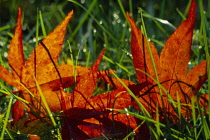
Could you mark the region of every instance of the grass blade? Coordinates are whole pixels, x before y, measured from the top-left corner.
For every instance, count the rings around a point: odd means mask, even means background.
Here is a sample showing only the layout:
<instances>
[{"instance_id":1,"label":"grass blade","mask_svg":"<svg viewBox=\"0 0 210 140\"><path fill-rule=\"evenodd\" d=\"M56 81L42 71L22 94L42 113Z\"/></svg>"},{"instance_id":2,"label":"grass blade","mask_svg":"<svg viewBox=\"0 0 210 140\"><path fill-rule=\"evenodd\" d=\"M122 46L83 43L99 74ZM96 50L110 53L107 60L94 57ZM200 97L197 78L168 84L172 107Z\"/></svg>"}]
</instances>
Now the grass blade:
<instances>
[{"instance_id":1,"label":"grass blade","mask_svg":"<svg viewBox=\"0 0 210 140\"><path fill-rule=\"evenodd\" d=\"M34 80L36 84L38 90L40 94L42 100L46 108L46 110L52 122L54 127L55 127L58 134L58 139L61 140L62 140L61 133L60 134L60 130L61 129L57 128L57 125L52 113L53 112L51 112L46 100L40 87L35 77L34 76Z\"/></svg>"},{"instance_id":2,"label":"grass blade","mask_svg":"<svg viewBox=\"0 0 210 140\"><path fill-rule=\"evenodd\" d=\"M0 138L2 140L4 139L4 135L6 130L6 128L8 121L9 117L12 104L13 98L10 98L7 110L3 123L4 123L3 126Z\"/></svg>"}]
</instances>

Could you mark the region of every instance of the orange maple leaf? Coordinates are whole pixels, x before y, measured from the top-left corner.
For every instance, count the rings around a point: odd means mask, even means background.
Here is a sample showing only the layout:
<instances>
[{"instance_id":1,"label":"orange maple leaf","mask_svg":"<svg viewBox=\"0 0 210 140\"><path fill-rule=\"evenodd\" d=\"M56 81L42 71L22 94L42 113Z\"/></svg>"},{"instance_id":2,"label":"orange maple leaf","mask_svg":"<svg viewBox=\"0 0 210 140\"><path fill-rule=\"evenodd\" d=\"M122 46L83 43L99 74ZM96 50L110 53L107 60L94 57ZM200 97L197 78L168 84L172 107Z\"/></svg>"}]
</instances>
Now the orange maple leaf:
<instances>
[{"instance_id":1,"label":"orange maple leaf","mask_svg":"<svg viewBox=\"0 0 210 140\"><path fill-rule=\"evenodd\" d=\"M25 61L23 53L21 21L22 13L21 9L19 8L17 24L14 36L10 45L8 61L11 69L10 73L4 66L0 66L0 78L18 89L19 95L20 97L29 102L29 108L28 112L33 115L40 113L38 117L46 116L45 108L42 102L35 80L37 81L44 95L51 112L62 110L64 111L63 115L64 121L62 129L62 134L64 139L79 138L85 139L100 136L102 132L105 134L111 134L115 132L124 132L126 126L131 127L131 131L137 126L133 117L107 110L107 108L123 109L128 107L131 103L130 95L124 91L120 94L120 90L92 97L97 83L98 78L102 78L109 79L108 74L115 72L111 70L107 71L99 71L98 68L105 52L104 49L101 54L91 68L68 65L61 65L55 66L58 60L58 56L62 48L66 27L73 13L74 12L70 12L60 25L43 40L34 50L27 61ZM25 104L18 100L14 104L12 113L14 121L19 120L24 114L24 110ZM64 92L63 88L75 86L72 94ZM112 124L115 122L117 131L113 131ZM117 88L121 86L118 84ZM74 67L76 73L74 73ZM18 61L16 61L18 57Z\"/></svg>"},{"instance_id":2,"label":"orange maple leaf","mask_svg":"<svg viewBox=\"0 0 210 140\"><path fill-rule=\"evenodd\" d=\"M19 8L18 16L17 21L17 25L15 29L15 33L10 44L8 56L8 62L11 70L11 74L6 68L0 65L0 78L7 82L8 84L13 86L18 89L19 96L29 102L30 108L35 111L39 110L43 111L44 109L34 78L37 80L41 88L49 106L52 111L62 110L60 101L61 99L61 93L55 92L57 90L61 87L65 88L74 84L74 77L73 66L69 65L60 65L56 66L53 64L57 63L60 52L61 51L63 42L64 42L65 30L71 17L72 17L73 11L70 12L60 25L43 40L35 49L32 53L27 61L25 61L23 53L22 36L22 26L21 22L22 18L22 10ZM18 100L17 100L13 108L13 117L14 121L20 119L24 114L24 104ZM83 67L79 66L75 66L76 72L76 76L81 75L88 71L88 68ZM31 91L30 95L27 90ZM68 96L67 94L62 96Z\"/></svg>"},{"instance_id":3,"label":"orange maple leaf","mask_svg":"<svg viewBox=\"0 0 210 140\"><path fill-rule=\"evenodd\" d=\"M157 50L154 45L150 42L146 40L142 33L138 28L127 12L127 18L129 21L132 29L131 50L132 56L137 78L139 83L148 85L140 91L133 91L139 98L139 100L144 106L151 114L155 119L156 107L157 103L159 108L159 113L161 117L167 116L172 120L176 120L178 115L177 115L171 100L178 101L182 104L181 113L184 118L190 118L191 114L191 101L192 97L199 98L196 94L207 79L207 68L206 61L202 62L189 71L188 70L188 63L190 59L190 53L191 49L192 39L195 17L195 9L196 5L195 0L193 0L191 4L187 19L178 27L166 42L164 47L159 57ZM206 106L208 101L207 95L201 95L201 106ZM154 64L150 55L150 51L154 61ZM166 109L166 114L164 113L164 109ZM157 86L159 82L161 85Z\"/></svg>"}]
</instances>

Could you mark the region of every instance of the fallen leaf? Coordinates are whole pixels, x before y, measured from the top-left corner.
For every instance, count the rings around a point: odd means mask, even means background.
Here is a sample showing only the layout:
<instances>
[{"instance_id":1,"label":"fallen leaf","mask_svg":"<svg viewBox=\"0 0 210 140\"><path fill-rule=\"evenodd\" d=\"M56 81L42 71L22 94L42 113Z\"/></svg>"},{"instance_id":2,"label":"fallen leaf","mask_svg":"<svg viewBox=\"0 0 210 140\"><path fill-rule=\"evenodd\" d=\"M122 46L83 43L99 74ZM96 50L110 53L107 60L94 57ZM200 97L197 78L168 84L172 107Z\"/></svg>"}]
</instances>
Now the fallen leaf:
<instances>
[{"instance_id":1,"label":"fallen leaf","mask_svg":"<svg viewBox=\"0 0 210 140\"><path fill-rule=\"evenodd\" d=\"M19 8L18 12L17 25L15 29L15 33L10 44L8 56L8 62L10 66L11 72L2 66L0 66L1 73L0 74L0 78L9 84L17 88L19 93L20 97L29 102L28 106L31 109L27 111L37 111L41 112L45 110L34 80L34 76L39 84L42 90L47 102L50 107L51 111L55 111L62 110L60 101L62 96L55 91L62 87L64 88L74 85L74 76L77 76L79 80L79 76L89 71L89 68L81 67L82 66L62 65L54 66L52 62L57 63L60 52L64 41L65 31L68 23L71 17L72 17L73 11L70 12L60 25L43 40L35 49L32 53L27 61L24 58L23 52L22 37L22 23L21 25L22 17L22 10ZM13 117L14 121L19 120L24 114L24 104L20 101L16 101L13 108ZM74 69L75 67L76 75L74 75ZM68 96L67 94L63 96ZM27 92L30 91L31 93Z\"/></svg>"},{"instance_id":2,"label":"fallen leaf","mask_svg":"<svg viewBox=\"0 0 210 140\"><path fill-rule=\"evenodd\" d=\"M191 105L191 98L193 97L197 98L197 93L201 87L207 79L207 74L206 61L202 62L189 71L188 70L188 65L190 58L193 31L195 19L195 9L196 5L195 0L193 0L191 4L187 19L178 27L166 42L159 56L156 49L154 45L144 37L142 33L138 28L127 12L127 18L129 21L132 29L131 50L132 56L137 78L140 84L145 83L149 83L145 87L138 91L134 90L133 91L139 98L139 100L150 113L153 118L157 117L156 116L156 104L159 108L159 114L161 119L165 118L165 116L169 117L173 121L178 120L178 115L174 109L171 99L178 102L178 95L179 97L179 101L183 104L181 110L182 116L185 118L191 118L191 107L184 105L186 104ZM208 100L207 95L204 100L202 98L201 102L203 105L207 105L206 101ZM150 56L150 51L153 57L154 63L152 63L152 59ZM159 87L157 82L159 82L162 87ZM134 87L138 87L139 85L134 85ZM166 109L166 113L164 113L164 109ZM148 75L144 74L147 73ZM147 76L150 75L151 77ZM156 81L152 80L155 79Z\"/></svg>"},{"instance_id":3,"label":"fallen leaf","mask_svg":"<svg viewBox=\"0 0 210 140\"><path fill-rule=\"evenodd\" d=\"M18 122L25 122L25 120L21 119L25 114L25 106L27 106L27 112L30 116L25 119L31 121L45 118L48 122L48 117L37 86L39 86L41 89L49 107L52 112L63 111L63 116L59 116L65 119L64 120L62 131L63 139L77 138L82 139L97 137L102 136L102 132L105 134L112 134L116 132L122 133L121 138L133 130L136 126L134 118L125 114L121 114L115 111L108 110L108 108L117 109L125 109L130 105L131 101L130 96L119 83L117 84L116 79L107 75L114 73L116 71L110 70L105 71L97 69L98 68L106 50L104 49L91 68L63 64L61 65L56 65L64 40L65 30L73 12L70 12L60 25L52 32L36 47L27 60L24 60L22 40L22 27L21 23L22 19L22 10L19 8L17 24L14 36L10 45L8 62L10 66L11 72L2 66L0 66L1 71L0 76L4 81L18 89L15 93L19 93L19 97L20 97L30 103L26 104L19 100L16 101L12 109L13 123L15 127L19 127L20 131L30 130L28 128L21 125ZM106 94L103 94L92 97L96 87L99 77L112 86L118 89ZM73 93L66 93L63 89L68 87L73 87ZM31 125L30 131L38 132ZM133 83L127 80L126 80L122 80L127 84ZM116 131L112 128L114 122ZM127 127L131 129L129 131L125 131ZM115 84L110 83L115 80ZM20 61L16 62L17 57ZM36 79L37 83L33 80Z\"/></svg>"}]
</instances>

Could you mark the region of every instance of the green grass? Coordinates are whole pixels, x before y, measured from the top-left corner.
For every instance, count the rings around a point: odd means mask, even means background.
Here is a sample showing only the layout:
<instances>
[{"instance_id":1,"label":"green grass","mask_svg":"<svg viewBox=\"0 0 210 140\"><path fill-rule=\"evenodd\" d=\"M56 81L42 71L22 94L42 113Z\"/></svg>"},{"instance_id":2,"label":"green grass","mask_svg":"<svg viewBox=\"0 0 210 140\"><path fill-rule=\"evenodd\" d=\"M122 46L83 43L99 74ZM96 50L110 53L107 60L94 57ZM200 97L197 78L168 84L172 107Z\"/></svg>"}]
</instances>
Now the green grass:
<instances>
[{"instance_id":1,"label":"green grass","mask_svg":"<svg viewBox=\"0 0 210 140\"><path fill-rule=\"evenodd\" d=\"M134 0L101 1L97 0L87 0L83 3L75 0L61 1L39 1L32 3L28 2L22 3L18 0L12 0L10 5L10 0L0 1L0 9L6 9L7 13L0 10L0 64L8 68L7 58L8 46L14 31L18 6L22 7L24 15L23 22L23 32L24 54L27 58L36 45L62 21L67 13L73 9L74 14L67 29L66 41L59 59L59 63L67 62L67 60L72 60L74 64L86 66L90 67L94 62L103 48L107 48L103 63L99 69L112 69L117 71L116 77L128 79L132 81L136 81L135 72L132 63L130 51L130 36L129 25L125 17L125 12L129 11L139 27L143 26L143 30L156 46L160 52L166 40L175 29L186 17L189 6L189 2L176 1L170 2L163 0L159 2L149 1L144 0L134 3ZM170 122L162 123L158 120L153 120L139 101L139 106L144 113L134 112L132 109L128 111L124 110L118 110L123 113L126 113L142 120L142 124L137 127L142 127L143 124L147 124L154 139L160 139L164 138L171 139L191 139L196 140L203 139L210 140L210 130L209 126L210 120L209 111L205 116L201 113L202 109L197 107L197 104L192 101L192 119L187 121L182 118L180 113L181 103L176 103L170 99L177 110L177 113L183 120L181 124L174 124ZM196 21L193 40L192 51L192 55L189 66L189 69L193 67L205 59L209 60L209 42L210 35L208 30L210 25L208 20L210 13L210 4L204 1L198 0L197 5L199 9L196 14ZM1 84L0 91L0 95L8 94L10 95L0 98L0 139L16 139L21 138L26 139L27 134L19 131L11 131L10 121L12 116L10 114L12 105L16 99L22 100L18 97L9 94L15 89L0 80ZM52 120L53 124L46 123L48 129L36 133L47 137L41 137L44 139L58 138L60 134L59 128L62 120L54 116L61 114L52 114L48 108L48 112L47 116ZM199 94L205 94L210 93L210 80L199 90ZM130 91L130 95L137 101L137 97ZM132 138L132 133L125 138L124 140ZM161 84L159 84L158 79L154 79L161 89ZM104 139L109 139L110 136L103 136ZM209 69L208 67L208 77L210 78ZM157 110L157 119L158 117L158 108ZM49 138L46 134L51 135Z\"/></svg>"}]
</instances>

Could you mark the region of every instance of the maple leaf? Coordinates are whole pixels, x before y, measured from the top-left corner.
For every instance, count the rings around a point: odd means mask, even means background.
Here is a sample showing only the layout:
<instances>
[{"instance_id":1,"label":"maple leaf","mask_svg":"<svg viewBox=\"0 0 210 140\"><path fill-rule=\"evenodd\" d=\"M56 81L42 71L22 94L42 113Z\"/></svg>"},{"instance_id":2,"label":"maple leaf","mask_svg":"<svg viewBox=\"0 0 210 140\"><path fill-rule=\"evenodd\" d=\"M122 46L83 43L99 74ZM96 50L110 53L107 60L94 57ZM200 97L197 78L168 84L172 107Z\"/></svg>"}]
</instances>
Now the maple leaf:
<instances>
[{"instance_id":1,"label":"maple leaf","mask_svg":"<svg viewBox=\"0 0 210 140\"><path fill-rule=\"evenodd\" d=\"M68 87L74 84L74 73L73 66L69 65L60 65L56 66L53 64L57 63L60 52L61 51L63 42L64 42L65 30L72 15L73 11L70 12L60 25L43 40L35 49L32 53L27 61L24 58L23 52L22 37L22 27L21 23L22 17L22 10L19 8L18 12L17 25L15 29L15 33L10 44L8 55L8 62L11 69L11 74L7 69L0 65L0 78L9 84L17 88L19 93L19 96L30 103L28 106L30 107L31 111L43 111L44 109L34 78L36 79L40 86L46 99L51 111L55 111L62 110L60 101L62 96L69 96L67 95L61 95L62 93L55 91L63 87L63 88ZM19 120L24 114L24 104L17 99L13 107L13 117L14 121ZM75 66L76 76L82 75L88 71L88 68L83 67L79 66ZM30 94L27 92L30 91Z\"/></svg>"},{"instance_id":2,"label":"maple leaf","mask_svg":"<svg viewBox=\"0 0 210 140\"><path fill-rule=\"evenodd\" d=\"M115 72L111 70L105 71L98 70L98 68L105 52L105 48L91 68L79 66L65 65L54 65L57 63L64 39L65 31L67 25L73 13L74 12L70 12L60 25L43 40L34 50L27 61L24 58L22 40L22 27L21 23L22 17L22 12L19 7L17 22L17 25L15 29L15 33L9 48L9 53L8 62L10 66L11 72L2 66L0 66L1 73L0 78L18 89L19 96L28 102L27 106L29 107L28 112L31 116L30 119L42 117L46 116L45 108L40 95L39 91L37 87L40 86L49 107L52 112L63 110L63 115L64 121L62 129L63 138L66 139L76 138L83 139L101 136L101 133L107 134L111 134L115 132L124 132L126 126L134 128L136 127L134 117L112 111L106 109L108 108L121 109L127 108L131 102L131 98L127 92L119 90L105 94L99 95L92 97L99 78L109 79L107 75ZM20 118L24 116L24 108L27 105L18 100L17 100L14 105L12 111L14 124L18 124L26 121ZM65 87L74 87L73 93L67 93L63 91ZM113 121L116 125L117 131L112 131ZM16 61L17 57L20 61ZM120 85L115 86L120 88ZM37 114L39 116L33 116ZM37 85L35 81L39 84Z\"/></svg>"},{"instance_id":3,"label":"maple leaf","mask_svg":"<svg viewBox=\"0 0 210 140\"><path fill-rule=\"evenodd\" d=\"M197 93L201 87L207 79L207 70L206 61L202 62L189 71L188 70L188 64L190 59L190 55L192 40L193 31L195 19L195 9L196 5L195 0L193 0L191 4L187 19L178 27L166 42L163 49L159 56L157 51L154 45L150 42L146 40L142 33L138 28L127 12L127 18L130 23L132 31L131 48L132 57L138 81L140 84L144 84L146 85L143 89L138 91L134 90L133 91L139 98L139 100L144 106L151 114L155 118L156 109L156 105L158 104L160 117L164 117L166 115L173 121L179 118L176 112L173 107L171 99L175 101L180 101L182 105L181 112L184 118L190 118L190 114L191 108L190 106L192 97L198 98ZM207 95L202 95L201 102L201 106L207 105ZM166 108L167 114L164 114L164 110ZM158 82L160 83L162 87L158 86ZM150 51L153 58L153 60L150 55ZM152 78L148 77L149 74ZM156 81L152 80L156 78ZM154 62L153 64L152 59Z\"/></svg>"}]
</instances>

